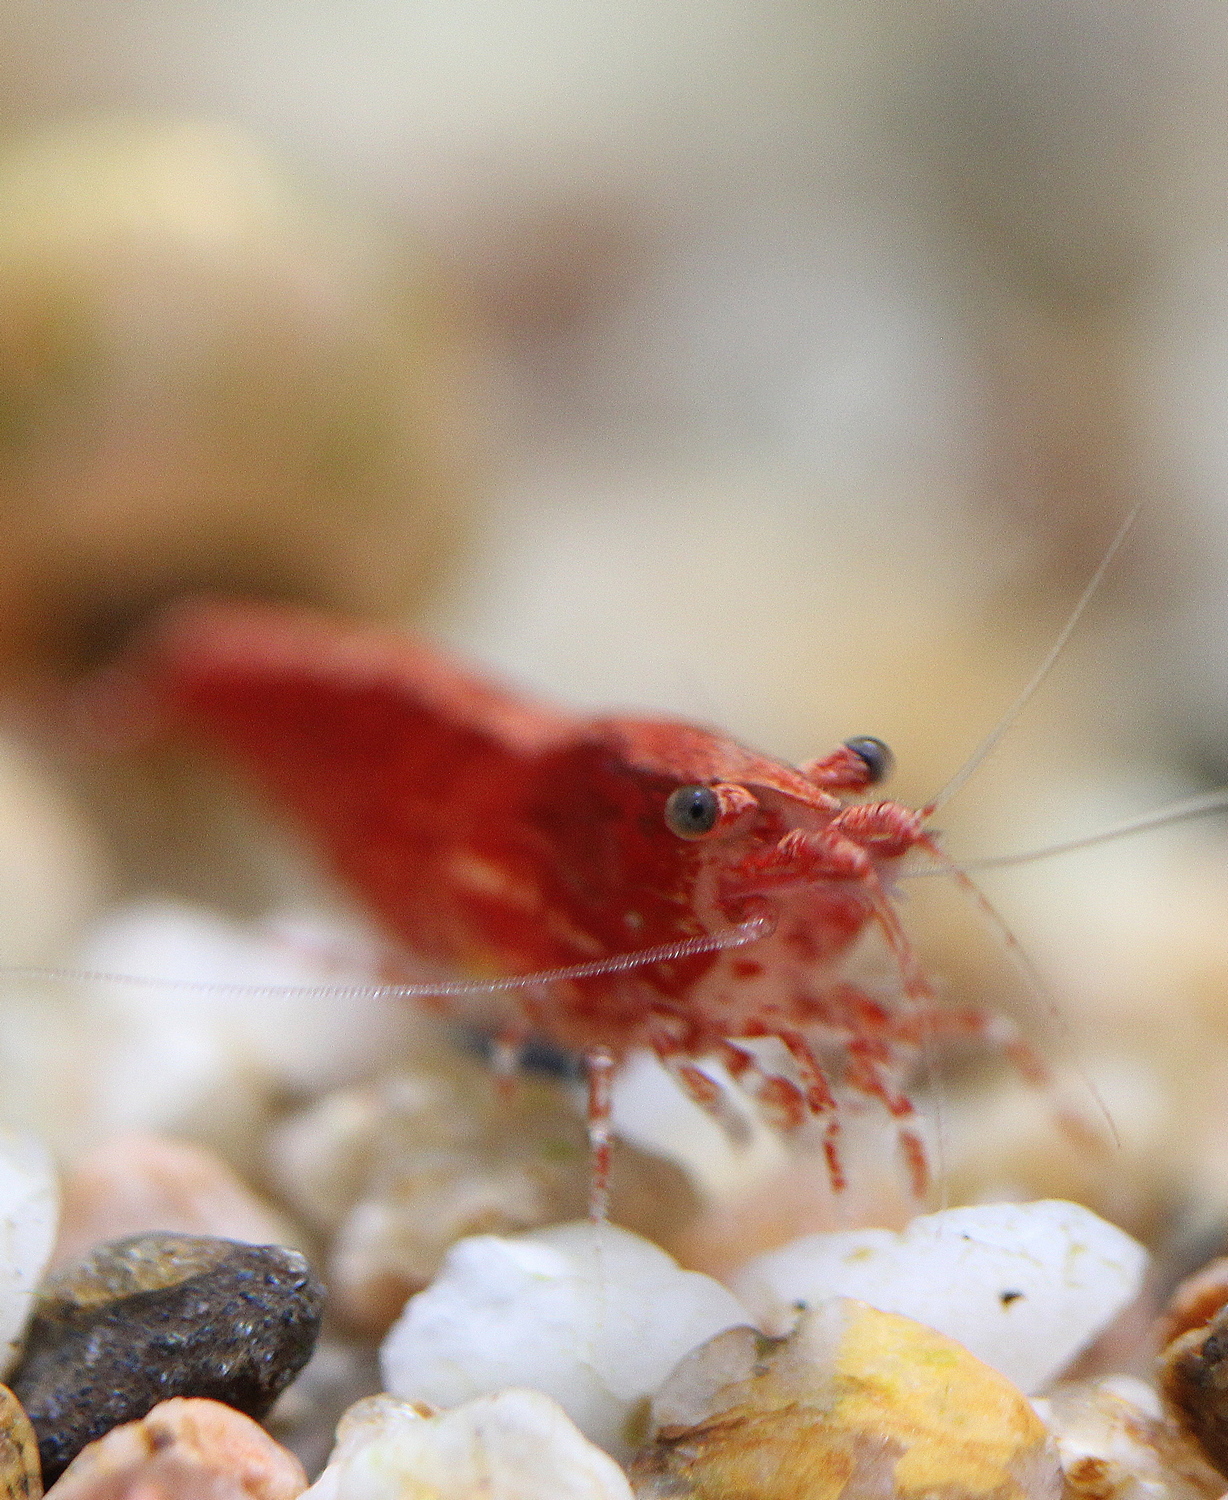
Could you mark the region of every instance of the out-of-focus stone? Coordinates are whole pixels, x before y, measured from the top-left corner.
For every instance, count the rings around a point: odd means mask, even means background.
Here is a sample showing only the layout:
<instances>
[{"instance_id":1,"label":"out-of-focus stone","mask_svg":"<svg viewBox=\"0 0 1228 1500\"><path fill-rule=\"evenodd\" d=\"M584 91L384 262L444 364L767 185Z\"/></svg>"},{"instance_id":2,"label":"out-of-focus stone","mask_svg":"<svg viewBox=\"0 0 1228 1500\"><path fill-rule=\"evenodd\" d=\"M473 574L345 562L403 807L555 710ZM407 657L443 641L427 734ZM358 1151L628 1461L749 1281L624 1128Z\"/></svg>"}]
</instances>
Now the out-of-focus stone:
<instances>
[{"instance_id":1,"label":"out-of-focus stone","mask_svg":"<svg viewBox=\"0 0 1228 1500\"><path fill-rule=\"evenodd\" d=\"M650 1440L629 1468L639 1500L842 1500L917 1500L938 1494L953 1500L1057 1500L1061 1473L1043 1424L1016 1387L953 1341L909 1319L879 1311L852 1299L835 1299L802 1315L792 1335L773 1340L745 1326L721 1333L683 1360L653 1399Z\"/></svg>"},{"instance_id":2,"label":"out-of-focus stone","mask_svg":"<svg viewBox=\"0 0 1228 1500\"><path fill-rule=\"evenodd\" d=\"M984 1073L941 1095L943 1175L949 1197L956 1203L1063 1200L1082 1204L1147 1244L1153 1242L1170 1211L1171 1194L1166 1187L1173 1161L1171 1102L1167 1083L1154 1060L1146 1056L1120 1056L1107 1049L1095 1050L1094 1039L1111 1045L1113 1032L1107 1027L1085 1036L1074 1059L1045 1057L1052 1077L1043 1090L1019 1075Z\"/></svg>"},{"instance_id":3,"label":"out-of-focus stone","mask_svg":"<svg viewBox=\"0 0 1228 1500\"><path fill-rule=\"evenodd\" d=\"M390 1080L378 1086L348 1088L329 1092L274 1127L268 1140L268 1169L280 1196L291 1203L297 1216L322 1238L333 1239L355 1203L364 1195L375 1169L381 1126L391 1124L387 1095L396 1087Z\"/></svg>"},{"instance_id":4,"label":"out-of-focus stone","mask_svg":"<svg viewBox=\"0 0 1228 1500\"><path fill-rule=\"evenodd\" d=\"M1179 1284L1173 1293L1159 1320L1156 1339L1162 1349L1183 1333L1204 1325L1228 1303L1228 1257L1219 1257L1209 1262Z\"/></svg>"},{"instance_id":5,"label":"out-of-focus stone","mask_svg":"<svg viewBox=\"0 0 1228 1500\"><path fill-rule=\"evenodd\" d=\"M51 1490L58 1500L103 1500L121 1496L178 1499L182 1494L202 1498L233 1494L245 1500L293 1500L308 1487L302 1465L249 1418L216 1400L173 1398L159 1404L141 1419L115 1428L80 1452Z\"/></svg>"},{"instance_id":6,"label":"out-of-focus stone","mask_svg":"<svg viewBox=\"0 0 1228 1500\"><path fill-rule=\"evenodd\" d=\"M810 1236L756 1259L731 1280L732 1287L767 1328L777 1332L790 1325L798 1304L812 1306L832 1296L850 1296L918 1320L956 1340L1030 1393L1041 1389L1139 1293L1148 1256L1135 1240L1077 1204L1052 1201L1027 1204L983 1204L916 1218L901 1235L877 1228Z\"/></svg>"},{"instance_id":7,"label":"out-of-focus stone","mask_svg":"<svg viewBox=\"0 0 1228 1500\"><path fill-rule=\"evenodd\" d=\"M420 1011L392 997L358 993L341 1005L327 987L344 979L361 984L374 973L373 945L348 928L300 922L293 930L231 921L212 910L165 902L146 902L109 912L69 957L69 965L98 975L151 976L149 983L128 984L97 979L82 986L82 1049L90 1058L80 1077L80 1098L68 1137L68 1155L75 1157L110 1137L149 1132L207 1143L243 1171L262 1160L269 1119L284 1111L286 1098L306 1097L365 1078L403 1051L423 1025ZM252 986L265 991L253 1003Z\"/></svg>"},{"instance_id":8,"label":"out-of-focus stone","mask_svg":"<svg viewBox=\"0 0 1228 1500\"><path fill-rule=\"evenodd\" d=\"M565 1085L526 1075L502 1091L485 1062L443 1048L421 1051L410 1071L373 1087L334 1093L283 1126L273 1138L270 1161L273 1179L294 1210L331 1241L327 1275L333 1310L366 1334L383 1336L413 1293L430 1283L452 1243L478 1234L512 1234L576 1217L585 1211L589 1170L585 1126ZM699 1210L699 1198L679 1166L619 1142L612 1164L611 1215L617 1222L666 1245Z\"/></svg>"},{"instance_id":9,"label":"out-of-focus stone","mask_svg":"<svg viewBox=\"0 0 1228 1500\"><path fill-rule=\"evenodd\" d=\"M1142 1381L1118 1375L1093 1381L1064 1383L1034 1403L1056 1444L1065 1479L1065 1500L1213 1500L1224 1493L1224 1480L1173 1421L1165 1417L1155 1392Z\"/></svg>"},{"instance_id":10,"label":"out-of-focus stone","mask_svg":"<svg viewBox=\"0 0 1228 1500\"><path fill-rule=\"evenodd\" d=\"M307 1360L319 1329L324 1294L301 1253L274 1246L257 1247L224 1240L172 1235L147 1235L98 1247L89 1258L48 1278L40 1290L23 1357L12 1382L38 1435L44 1479L51 1483L85 1445L121 1423L137 1420L169 1396L208 1396L259 1418Z\"/></svg>"},{"instance_id":11,"label":"out-of-focus stone","mask_svg":"<svg viewBox=\"0 0 1228 1500\"><path fill-rule=\"evenodd\" d=\"M18 1399L7 1387L0 1385L0 1497L4 1500L38 1500L43 1492L41 1469L36 1434Z\"/></svg>"},{"instance_id":12,"label":"out-of-focus stone","mask_svg":"<svg viewBox=\"0 0 1228 1500\"><path fill-rule=\"evenodd\" d=\"M419 1500L582 1500L633 1500L629 1484L618 1464L583 1436L555 1401L535 1390L509 1389L475 1399L442 1414L385 1396L362 1400L348 1412L339 1427L337 1445L325 1471L308 1493L312 1500Z\"/></svg>"},{"instance_id":13,"label":"out-of-focus stone","mask_svg":"<svg viewBox=\"0 0 1228 1500\"><path fill-rule=\"evenodd\" d=\"M1169 1342L1161 1354L1158 1367L1159 1384L1165 1400L1206 1457L1222 1475L1228 1476L1228 1306L1220 1306L1207 1321L1188 1329Z\"/></svg>"},{"instance_id":14,"label":"out-of-focus stone","mask_svg":"<svg viewBox=\"0 0 1228 1500\"><path fill-rule=\"evenodd\" d=\"M13 725L0 727L0 909L4 914L4 962L14 964L53 964L62 958L65 947L102 903L105 889L105 861L98 832L56 781L46 758L19 742ZM9 976L5 982L5 1034L0 1050L0 1076L4 1077L6 1119L42 1129L44 1116L34 1090L46 1091L53 1081L31 1066L27 1037L8 1038L15 1018L8 1012L16 994L38 993L38 985L26 986ZM51 1007L62 1009L63 986L48 993ZM71 1078L73 1070L60 1058L60 1069ZM24 1106L28 1095L32 1107L15 1113L14 1105Z\"/></svg>"},{"instance_id":15,"label":"out-of-focus stone","mask_svg":"<svg viewBox=\"0 0 1228 1500\"><path fill-rule=\"evenodd\" d=\"M631 1450L642 1405L681 1357L717 1330L745 1322L747 1314L730 1292L706 1276L684 1271L658 1246L614 1226L580 1222L513 1238L478 1236L454 1245L433 1285L411 1300L380 1351L386 1389L403 1399L447 1407L511 1386L528 1386L553 1396L585 1435L618 1457Z\"/></svg>"},{"instance_id":16,"label":"out-of-focus stone","mask_svg":"<svg viewBox=\"0 0 1228 1500\"><path fill-rule=\"evenodd\" d=\"M35 1289L50 1256L58 1217L58 1186L50 1156L40 1142L31 1136L0 1129L0 1375L11 1370L34 1299Z\"/></svg>"},{"instance_id":17,"label":"out-of-focus stone","mask_svg":"<svg viewBox=\"0 0 1228 1500\"><path fill-rule=\"evenodd\" d=\"M133 1134L107 1141L78 1161L66 1174L62 1186L62 1213L51 1265L60 1266L74 1262L100 1243L155 1232L210 1236L256 1244L295 1244L299 1238L284 1217L250 1190L215 1153L201 1146L154 1135Z\"/></svg>"},{"instance_id":18,"label":"out-of-focus stone","mask_svg":"<svg viewBox=\"0 0 1228 1500\"><path fill-rule=\"evenodd\" d=\"M825 1159L814 1151L813 1142L786 1141L792 1152L781 1165L735 1195L710 1202L670 1248L682 1263L728 1283L748 1262L808 1235L835 1231L850 1223L865 1223L901 1230L917 1212L917 1203L899 1169L895 1122L879 1133L879 1149L874 1155L860 1150L845 1151L845 1140L875 1121L865 1116L852 1118L850 1129L842 1130L842 1156L849 1174L847 1189L834 1192Z\"/></svg>"},{"instance_id":19,"label":"out-of-focus stone","mask_svg":"<svg viewBox=\"0 0 1228 1500\"><path fill-rule=\"evenodd\" d=\"M475 427L460 391L471 338L435 270L364 222L295 190L253 142L226 124L95 117L16 142L0 155L0 400L6 443L0 454L0 495L8 522L0 573L0 677L70 674L97 659L146 608L183 587L289 594L368 614L395 616L414 609L455 542L472 483Z\"/></svg>"}]
</instances>

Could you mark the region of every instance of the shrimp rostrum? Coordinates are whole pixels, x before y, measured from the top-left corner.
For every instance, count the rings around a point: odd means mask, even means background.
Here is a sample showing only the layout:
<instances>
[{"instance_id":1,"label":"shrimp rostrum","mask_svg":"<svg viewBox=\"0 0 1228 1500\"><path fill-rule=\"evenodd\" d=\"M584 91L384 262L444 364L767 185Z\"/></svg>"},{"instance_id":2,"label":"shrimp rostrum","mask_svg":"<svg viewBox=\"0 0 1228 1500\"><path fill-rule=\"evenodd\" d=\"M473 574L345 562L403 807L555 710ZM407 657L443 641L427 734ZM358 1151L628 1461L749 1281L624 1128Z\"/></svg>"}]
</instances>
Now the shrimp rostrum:
<instances>
[{"instance_id":1,"label":"shrimp rostrum","mask_svg":"<svg viewBox=\"0 0 1228 1500\"><path fill-rule=\"evenodd\" d=\"M237 763L311 834L338 874L410 953L472 980L515 980L487 995L485 1020L510 1048L536 1034L585 1055L590 1074L590 1119L599 1177L604 1177L609 1073L633 1048L651 1048L693 1097L719 1115L723 1090L702 1062L715 1059L786 1129L818 1120L833 1184L841 1185L838 1098L851 1094L874 1100L900 1121L900 1138L918 1192L924 1183L924 1158L904 1083L926 1038L946 1029L976 1030L984 1018L938 1006L899 921L889 892L901 861L913 850L938 855L920 811L866 796L890 769L890 753L877 739L853 739L823 759L797 768L747 749L718 732L669 720L571 715L495 686L407 638L280 606L204 601L176 607L144 641L120 674L127 700L183 726ZM857 939L874 926L886 937L900 981L885 998L856 983L845 963ZM464 998L464 983L435 991Z\"/></svg>"}]
</instances>

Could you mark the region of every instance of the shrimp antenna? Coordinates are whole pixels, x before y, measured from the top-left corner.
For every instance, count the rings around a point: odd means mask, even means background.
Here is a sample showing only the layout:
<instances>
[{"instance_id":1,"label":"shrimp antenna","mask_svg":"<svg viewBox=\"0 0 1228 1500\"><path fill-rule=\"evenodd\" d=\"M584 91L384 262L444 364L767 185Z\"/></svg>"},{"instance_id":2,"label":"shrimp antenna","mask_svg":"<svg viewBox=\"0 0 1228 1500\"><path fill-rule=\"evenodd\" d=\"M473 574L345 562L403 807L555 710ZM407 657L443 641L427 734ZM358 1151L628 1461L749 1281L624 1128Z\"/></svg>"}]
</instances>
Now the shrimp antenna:
<instances>
[{"instance_id":1,"label":"shrimp antenna","mask_svg":"<svg viewBox=\"0 0 1228 1500\"><path fill-rule=\"evenodd\" d=\"M84 969L19 965L0 966L0 975L147 988L167 988L255 997L350 998L446 998L495 995L546 984L600 977L709 953L744 947L768 935L774 924L771 917L763 913L729 928L666 944L573 965L491 980L464 980L397 984L256 985L202 980L171 980Z\"/></svg>"},{"instance_id":2,"label":"shrimp antenna","mask_svg":"<svg viewBox=\"0 0 1228 1500\"><path fill-rule=\"evenodd\" d=\"M1098 591L1107 570L1132 529L1142 507L1141 501L1126 516L1093 574L1073 608L1061 632L1033 675L1003 716L963 765L940 791L922 810L922 816L928 819L957 793L982 763L991 755L1007 732L1012 727L1046 678L1065 647L1089 603Z\"/></svg>"},{"instance_id":3,"label":"shrimp antenna","mask_svg":"<svg viewBox=\"0 0 1228 1500\"><path fill-rule=\"evenodd\" d=\"M1033 850L998 856L986 857L963 862L962 871L975 873L1019 866L1051 857L1088 848L1139 832L1190 818L1228 809L1228 788L1219 788L1208 792L1196 794L1126 820L1091 834L1053 843ZM946 869L932 865L898 873L897 878L915 878L948 873Z\"/></svg>"}]
</instances>

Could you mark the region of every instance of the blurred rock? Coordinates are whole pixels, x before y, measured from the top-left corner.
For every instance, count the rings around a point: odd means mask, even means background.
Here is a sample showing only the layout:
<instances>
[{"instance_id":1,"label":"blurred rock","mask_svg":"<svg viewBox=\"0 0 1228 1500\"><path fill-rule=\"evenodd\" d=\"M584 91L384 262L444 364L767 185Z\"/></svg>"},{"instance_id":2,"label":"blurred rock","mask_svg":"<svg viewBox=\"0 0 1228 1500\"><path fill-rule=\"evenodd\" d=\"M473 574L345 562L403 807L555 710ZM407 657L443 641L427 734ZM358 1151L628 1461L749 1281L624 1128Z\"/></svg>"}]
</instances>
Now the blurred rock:
<instances>
[{"instance_id":1,"label":"blurred rock","mask_svg":"<svg viewBox=\"0 0 1228 1500\"><path fill-rule=\"evenodd\" d=\"M362 1077L408 1049L417 1032L430 1027L412 1006L389 996L349 994L342 1005L328 987L342 981L368 982L377 968L371 942L355 930L317 923L241 925L214 912L160 901L115 909L89 930L68 959L73 967L94 973L138 976L135 984L85 978L70 987L76 1006L61 1017L59 1080L65 1096L45 1110L56 1146L72 1158L117 1135L163 1133L210 1145L247 1175L257 1175L265 1155L264 1132L286 1099Z\"/></svg>"},{"instance_id":2,"label":"blurred rock","mask_svg":"<svg viewBox=\"0 0 1228 1500\"><path fill-rule=\"evenodd\" d=\"M0 731L0 939L0 964L51 962L100 905L106 888L106 863L101 838L65 789L57 785L30 745L22 742L16 733ZM10 996L16 988L12 980L5 980L5 993Z\"/></svg>"},{"instance_id":3,"label":"blurred rock","mask_svg":"<svg viewBox=\"0 0 1228 1500\"><path fill-rule=\"evenodd\" d=\"M63 1266L82 1258L99 1243L159 1231L243 1241L259 1245L294 1245L299 1237L283 1216L249 1189L215 1153L194 1144L151 1135L131 1135L109 1140L75 1163L63 1179L61 1220L52 1259L53 1266Z\"/></svg>"},{"instance_id":4,"label":"blurred rock","mask_svg":"<svg viewBox=\"0 0 1228 1500\"><path fill-rule=\"evenodd\" d=\"M44 753L64 759L57 693L111 654L145 615L179 593L212 590L311 600L367 615L398 617L415 611L436 585L464 530L476 468L476 427L464 393L473 340L437 273L370 223L294 188L240 130L224 125L126 116L67 125L10 145L0 159L0 499L7 525L0 567L0 683L53 722ZM176 755L147 754L71 770L76 789L103 824L125 885L209 896L233 906L267 897L280 884L269 854L237 844L229 798Z\"/></svg>"},{"instance_id":5,"label":"blurred rock","mask_svg":"<svg viewBox=\"0 0 1228 1500\"><path fill-rule=\"evenodd\" d=\"M377 1348L368 1341L345 1339L324 1328L303 1371L281 1395L264 1421L269 1431L298 1457L309 1474L319 1475L332 1451L338 1421L353 1404L382 1390Z\"/></svg>"},{"instance_id":6,"label":"blurred rock","mask_svg":"<svg viewBox=\"0 0 1228 1500\"><path fill-rule=\"evenodd\" d=\"M1228 1257L1217 1257L1182 1281L1174 1290L1160 1318L1157 1333L1158 1344L1163 1348L1188 1331L1203 1327L1228 1303Z\"/></svg>"},{"instance_id":7,"label":"blurred rock","mask_svg":"<svg viewBox=\"0 0 1228 1500\"><path fill-rule=\"evenodd\" d=\"M1206 1298L1207 1317L1177 1334L1161 1352L1158 1370L1160 1388L1164 1398L1207 1459L1223 1475L1228 1476L1228 1305L1214 1306L1210 1297ZM1191 1318L1198 1315L1192 1306L1188 1309Z\"/></svg>"},{"instance_id":8,"label":"blurred rock","mask_svg":"<svg viewBox=\"0 0 1228 1500\"><path fill-rule=\"evenodd\" d=\"M129 118L74 124L11 146L0 164L0 414L0 489L8 522L3 569L0 660L8 674L76 672L110 650L147 607L177 592L202 587L302 596L379 615L411 610L457 536L467 462L452 406L460 335L424 268L391 250L375 231L298 193L242 133L222 125Z\"/></svg>"},{"instance_id":9,"label":"blurred rock","mask_svg":"<svg viewBox=\"0 0 1228 1500\"><path fill-rule=\"evenodd\" d=\"M1171 1086L1151 1056L1116 1047L1106 1038L1106 1046L1068 1044L1043 1088L1010 1074L969 1076L936 1099L946 1190L953 1202L1059 1199L1080 1203L1147 1244L1164 1234L1173 1212L1175 1157L1182 1147ZM1071 1017L1071 1027L1081 1025L1077 1014Z\"/></svg>"}]
</instances>

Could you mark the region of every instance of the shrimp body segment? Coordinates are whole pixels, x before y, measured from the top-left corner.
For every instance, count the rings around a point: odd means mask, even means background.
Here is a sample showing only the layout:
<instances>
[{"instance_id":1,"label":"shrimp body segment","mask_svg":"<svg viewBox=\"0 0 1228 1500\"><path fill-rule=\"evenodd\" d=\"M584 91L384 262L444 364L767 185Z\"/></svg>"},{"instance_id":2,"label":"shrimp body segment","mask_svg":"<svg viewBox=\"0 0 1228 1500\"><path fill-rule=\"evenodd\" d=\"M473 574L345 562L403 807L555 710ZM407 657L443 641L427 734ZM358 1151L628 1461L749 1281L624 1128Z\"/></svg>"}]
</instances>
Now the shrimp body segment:
<instances>
[{"instance_id":1,"label":"shrimp body segment","mask_svg":"<svg viewBox=\"0 0 1228 1500\"><path fill-rule=\"evenodd\" d=\"M882 767L859 740L802 769L753 752L715 731L668 720L575 716L493 685L405 637L286 607L204 601L176 607L146 639L125 671L126 689L236 763L310 834L339 875L408 951L474 977L538 974L725 930L759 915L765 934L752 944L588 978L549 981L503 996L484 1018L513 1043L535 1033L608 1064L637 1047L652 1048L699 1101L720 1113L719 1088L695 1061L718 1058L783 1126L821 1118L833 1180L839 1182L837 1091L874 1098L902 1120L912 1111L902 1084L924 1036L942 1020L889 899L893 872L910 850L931 848L921 814L894 802L863 800ZM842 961L869 925L882 929L902 978L893 995L876 997L842 972ZM764 1063L752 1042L768 1036L784 1045L779 1072ZM903 1144L919 1180L923 1170L920 1147L906 1132Z\"/></svg>"}]
</instances>

